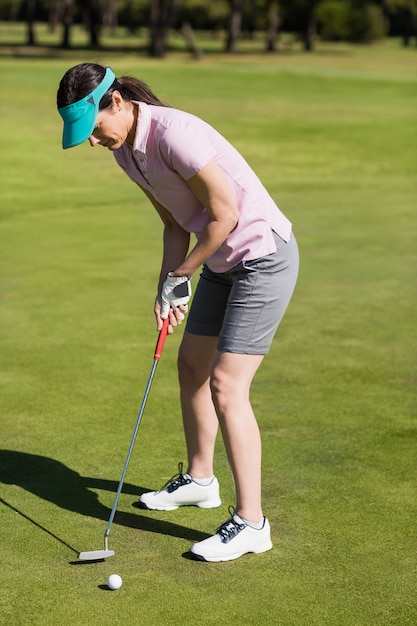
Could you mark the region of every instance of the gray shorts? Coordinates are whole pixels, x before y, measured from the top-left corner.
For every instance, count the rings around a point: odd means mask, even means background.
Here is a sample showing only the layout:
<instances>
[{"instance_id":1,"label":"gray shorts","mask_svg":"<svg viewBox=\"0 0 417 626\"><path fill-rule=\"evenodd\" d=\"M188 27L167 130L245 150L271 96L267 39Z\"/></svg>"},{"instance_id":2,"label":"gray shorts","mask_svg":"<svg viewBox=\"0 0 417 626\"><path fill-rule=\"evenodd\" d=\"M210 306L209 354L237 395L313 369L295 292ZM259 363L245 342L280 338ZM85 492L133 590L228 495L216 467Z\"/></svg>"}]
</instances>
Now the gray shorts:
<instances>
[{"instance_id":1,"label":"gray shorts","mask_svg":"<svg viewBox=\"0 0 417 626\"><path fill-rule=\"evenodd\" d=\"M299 262L298 247L293 234L287 244L274 232L277 252L258 259L244 261L225 273L214 273L204 265L194 296L187 320L185 331L198 335L219 337L218 350L224 352L261 355L268 352L275 333L289 303L297 281Z\"/></svg>"}]
</instances>

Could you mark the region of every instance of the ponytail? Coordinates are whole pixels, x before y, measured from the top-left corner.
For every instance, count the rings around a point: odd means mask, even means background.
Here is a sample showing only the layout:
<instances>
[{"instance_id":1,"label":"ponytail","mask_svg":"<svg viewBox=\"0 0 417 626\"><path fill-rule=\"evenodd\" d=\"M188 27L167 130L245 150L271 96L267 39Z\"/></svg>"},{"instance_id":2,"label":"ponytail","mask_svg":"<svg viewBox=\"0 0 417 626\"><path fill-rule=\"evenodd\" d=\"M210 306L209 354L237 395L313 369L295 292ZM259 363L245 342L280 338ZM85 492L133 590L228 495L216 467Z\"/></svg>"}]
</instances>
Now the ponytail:
<instances>
[{"instance_id":1,"label":"ponytail","mask_svg":"<svg viewBox=\"0 0 417 626\"><path fill-rule=\"evenodd\" d=\"M125 100L134 100L151 105L164 106L168 106L161 101L143 81L131 76L122 76L116 80L114 87L119 91Z\"/></svg>"}]
</instances>

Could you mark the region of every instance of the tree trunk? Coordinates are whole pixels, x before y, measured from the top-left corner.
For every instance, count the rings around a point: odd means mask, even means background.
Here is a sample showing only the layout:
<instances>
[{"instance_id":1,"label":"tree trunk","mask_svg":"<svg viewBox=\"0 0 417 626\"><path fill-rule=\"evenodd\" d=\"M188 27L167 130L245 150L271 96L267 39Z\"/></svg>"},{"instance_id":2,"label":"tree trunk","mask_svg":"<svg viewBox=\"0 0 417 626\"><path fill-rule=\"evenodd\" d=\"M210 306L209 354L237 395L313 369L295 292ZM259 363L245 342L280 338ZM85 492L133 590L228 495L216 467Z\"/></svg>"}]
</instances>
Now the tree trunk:
<instances>
[{"instance_id":1,"label":"tree trunk","mask_svg":"<svg viewBox=\"0 0 417 626\"><path fill-rule=\"evenodd\" d=\"M320 0L311 0L308 4L308 11L307 15L306 26L304 36L304 47L306 51L312 51L314 48L314 42L316 34L316 7L319 1Z\"/></svg>"},{"instance_id":2,"label":"tree trunk","mask_svg":"<svg viewBox=\"0 0 417 626\"><path fill-rule=\"evenodd\" d=\"M103 17L103 25L109 28L112 35L115 35L118 23L117 6L117 0L107 0L106 7Z\"/></svg>"},{"instance_id":3,"label":"tree trunk","mask_svg":"<svg viewBox=\"0 0 417 626\"><path fill-rule=\"evenodd\" d=\"M8 10L8 20L13 22L18 21L19 14L21 6L19 3L17 3L11 2L9 7Z\"/></svg>"},{"instance_id":4,"label":"tree trunk","mask_svg":"<svg viewBox=\"0 0 417 626\"><path fill-rule=\"evenodd\" d=\"M198 60L203 57L203 51L199 48L196 40L194 34L191 24L186 21L182 23L182 31L186 41L189 49L192 53L193 57Z\"/></svg>"},{"instance_id":5,"label":"tree trunk","mask_svg":"<svg viewBox=\"0 0 417 626\"><path fill-rule=\"evenodd\" d=\"M62 16L63 32L61 46L64 49L70 49L70 35L71 27L73 23L73 14L72 10L73 8L74 0L63 0L63 12Z\"/></svg>"},{"instance_id":6,"label":"tree trunk","mask_svg":"<svg viewBox=\"0 0 417 626\"><path fill-rule=\"evenodd\" d=\"M272 52L276 51L277 43L280 30L282 23L282 16L279 3L277 0L268 0L267 9L268 24L267 28L266 45L266 52Z\"/></svg>"},{"instance_id":7,"label":"tree trunk","mask_svg":"<svg viewBox=\"0 0 417 626\"><path fill-rule=\"evenodd\" d=\"M34 46L36 42L35 39L35 33L34 29L35 19L36 4L36 0L26 0L26 11L27 33L26 44L29 46Z\"/></svg>"},{"instance_id":8,"label":"tree trunk","mask_svg":"<svg viewBox=\"0 0 417 626\"><path fill-rule=\"evenodd\" d=\"M414 23L414 18L412 10L408 8L404 8L403 12L404 18L403 25L403 35L402 39L403 41L403 46L409 47L412 37L416 35L416 31Z\"/></svg>"},{"instance_id":9,"label":"tree trunk","mask_svg":"<svg viewBox=\"0 0 417 626\"><path fill-rule=\"evenodd\" d=\"M100 19L100 15L99 2L96 0L89 0L85 2L84 11L84 20L85 27L89 35L91 48L99 48Z\"/></svg>"},{"instance_id":10,"label":"tree trunk","mask_svg":"<svg viewBox=\"0 0 417 626\"><path fill-rule=\"evenodd\" d=\"M169 0L151 0L150 13L150 56L158 58L162 58L165 54L166 39L168 31Z\"/></svg>"},{"instance_id":11,"label":"tree trunk","mask_svg":"<svg viewBox=\"0 0 417 626\"><path fill-rule=\"evenodd\" d=\"M251 41L254 37L257 29L258 2L258 0L249 0L249 21L247 30L249 38Z\"/></svg>"},{"instance_id":12,"label":"tree trunk","mask_svg":"<svg viewBox=\"0 0 417 626\"><path fill-rule=\"evenodd\" d=\"M56 0L50 4L48 21L50 32L54 33L58 24L60 23L61 19L61 2L58 0Z\"/></svg>"},{"instance_id":13,"label":"tree trunk","mask_svg":"<svg viewBox=\"0 0 417 626\"><path fill-rule=\"evenodd\" d=\"M136 26L133 14L133 0L127 0L126 5L126 22L127 30L129 34L134 35L136 31Z\"/></svg>"},{"instance_id":14,"label":"tree trunk","mask_svg":"<svg viewBox=\"0 0 417 626\"><path fill-rule=\"evenodd\" d=\"M161 58L165 56L166 48L166 41L169 29L171 28L176 18L177 12L180 6L181 0L151 0L150 9L150 40L149 53L151 57Z\"/></svg>"},{"instance_id":15,"label":"tree trunk","mask_svg":"<svg viewBox=\"0 0 417 626\"><path fill-rule=\"evenodd\" d=\"M242 18L243 0L230 0L231 8L231 12L225 50L228 53L235 53L237 46L237 42L241 32Z\"/></svg>"}]
</instances>

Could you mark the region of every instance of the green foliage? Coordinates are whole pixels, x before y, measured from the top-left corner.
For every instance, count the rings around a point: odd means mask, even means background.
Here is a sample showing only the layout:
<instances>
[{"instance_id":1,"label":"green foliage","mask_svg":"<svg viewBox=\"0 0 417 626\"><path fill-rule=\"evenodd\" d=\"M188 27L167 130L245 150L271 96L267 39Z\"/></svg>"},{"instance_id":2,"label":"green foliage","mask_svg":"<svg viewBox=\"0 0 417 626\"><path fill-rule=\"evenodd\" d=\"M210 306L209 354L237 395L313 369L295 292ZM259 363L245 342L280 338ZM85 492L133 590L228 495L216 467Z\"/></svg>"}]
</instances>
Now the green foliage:
<instances>
[{"instance_id":1,"label":"green foliage","mask_svg":"<svg viewBox=\"0 0 417 626\"><path fill-rule=\"evenodd\" d=\"M348 41L363 43L382 39L386 36L387 30L387 25L384 17L381 8L374 4L367 4L363 7L359 8L352 8L349 18L349 34Z\"/></svg>"},{"instance_id":2,"label":"green foliage","mask_svg":"<svg viewBox=\"0 0 417 626\"><path fill-rule=\"evenodd\" d=\"M18 18L22 3L21 0L0 0L0 20L10 20L14 21Z\"/></svg>"},{"instance_id":3,"label":"green foliage","mask_svg":"<svg viewBox=\"0 0 417 626\"><path fill-rule=\"evenodd\" d=\"M417 15L417 0L386 0L383 4L386 14L384 18L381 8L382 3L348 0L326 0L317 2L317 17L320 33L325 40L332 41L347 40L364 42L379 39L385 36L387 28L385 21L394 18L397 29L402 27L403 14ZM230 2L226 0L183 0L179 5L177 28L184 21L189 21L194 29L218 31L227 27L230 15ZM112 5L117 14L117 20L120 25L126 26L131 30L149 25L150 0L118 0ZM305 31L307 15L311 4L308 0L275 0L284 17L283 29L292 32L301 32ZM266 30L268 26L268 13L271 3L266 0L255 2L243 2L243 30L252 33L258 30ZM25 4L18 0L0 0L0 20L26 20ZM47 21L52 11L59 9L56 15L62 15L62 3L54 0L39 0L34 4L37 21ZM72 10L75 22L81 23L86 4L78 0L74 0ZM110 3L97 1L97 16L101 21L103 13L110 10Z\"/></svg>"},{"instance_id":4,"label":"green foliage","mask_svg":"<svg viewBox=\"0 0 417 626\"><path fill-rule=\"evenodd\" d=\"M408 9L417 15L417 0L385 0L386 7L391 10Z\"/></svg>"},{"instance_id":5,"label":"green foliage","mask_svg":"<svg viewBox=\"0 0 417 626\"><path fill-rule=\"evenodd\" d=\"M210 3L203 0L182 0L181 5L181 19L188 21L192 24L193 28L200 29L211 29L215 30L219 28L224 28L227 24L229 13L229 8L228 3L224 0L210 0Z\"/></svg>"},{"instance_id":6,"label":"green foliage","mask_svg":"<svg viewBox=\"0 0 417 626\"><path fill-rule=\"evenodd\" d=\"M327 0L320 3L316 11L316 15L319 33L323 40L328 41L333 41L348 40L349 36L349 20L350 8L348 4L339 0Z\"/></svg>"},{"instance_id":7,"label":"green foliage","mask_svg":"<svg viewBox=\"0 0 417 626\"><path fill-rule=\"evenodd\" d=\"M120 23L132 28L147 25L149 20L149 4L148 0L120 0L117 4L118 14L118 20Z\"/></svg>"},{"instance_id":8,"label":"green foliage","mask_svg":"<svg viewBox=\"0 0 417 626\"><path fill-rule=\"evenodd\" d=\"M374 4L349 2L337 0L326 0L319 5L316 12L319 35L326 41L341 41L341 40L364 43L382 39L387 35L387 24L383 14L381 8Z\"/></svg>"}]
</instances>

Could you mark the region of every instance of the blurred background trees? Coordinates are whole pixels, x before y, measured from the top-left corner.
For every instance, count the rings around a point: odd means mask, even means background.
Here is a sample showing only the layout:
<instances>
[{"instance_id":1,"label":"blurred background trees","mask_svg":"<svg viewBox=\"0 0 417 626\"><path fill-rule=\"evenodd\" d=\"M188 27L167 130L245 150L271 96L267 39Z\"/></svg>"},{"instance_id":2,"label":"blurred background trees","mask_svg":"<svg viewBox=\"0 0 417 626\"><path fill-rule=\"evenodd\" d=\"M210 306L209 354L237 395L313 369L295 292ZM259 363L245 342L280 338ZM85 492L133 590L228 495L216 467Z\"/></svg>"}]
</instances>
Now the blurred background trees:
<instances>
[{"instance_id":1,"label":"blurred background trees","mask_svg":"<svg viewBox=\"0 0 417 626\"><path fill-rule=\"evenodd\" d=\"M61 28L61 47L71 48L71 29L74 24L81 24L88 34L89 48L100 48L100 37L103 27L114 33L118 27L125 28L131 36L139 29L146 28L149 34L149 55L162 58L166 51L169 32L173 29L183 33L189 47L197 58L201 53L195 31L209 31L218 37L223 37L225 52L233 53L238 50L240 40L245 37L254 37L255 33L263 33L265 52L273 52L279 49L280 33L290 32L301 41L306 51L313 51L317 37L329 41L344 41L365 43L379 40L387 36L401 36L404 46L416 43L417 0L0 0L0 21L22 21L26 23L26 45L36 45L35 22L48 22L51 29Z\"/></svg>"}]
</instances>

